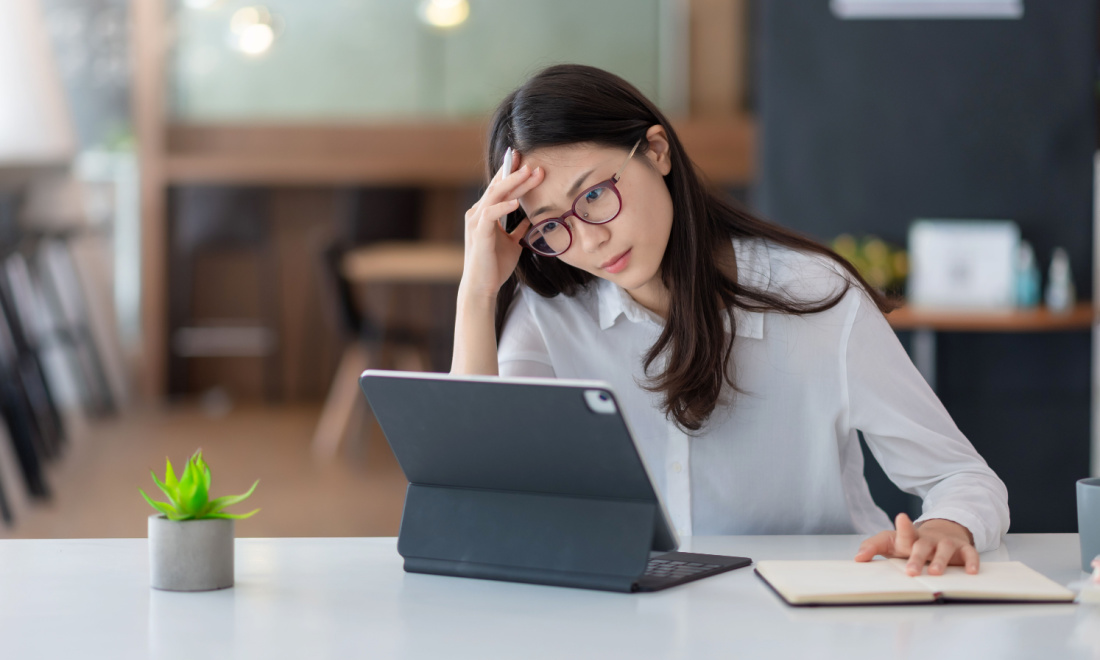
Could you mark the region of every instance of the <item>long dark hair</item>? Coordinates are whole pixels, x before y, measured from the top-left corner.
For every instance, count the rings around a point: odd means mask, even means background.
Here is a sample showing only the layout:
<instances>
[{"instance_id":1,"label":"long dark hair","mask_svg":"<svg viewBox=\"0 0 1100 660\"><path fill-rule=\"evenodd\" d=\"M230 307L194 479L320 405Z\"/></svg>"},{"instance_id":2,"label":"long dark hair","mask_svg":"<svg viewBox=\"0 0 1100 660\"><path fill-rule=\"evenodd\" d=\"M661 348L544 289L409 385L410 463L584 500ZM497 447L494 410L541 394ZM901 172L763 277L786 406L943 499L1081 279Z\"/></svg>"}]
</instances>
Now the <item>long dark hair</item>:
<instances>
[{"instance_id":1,"label":"long dark hair","mask_svg":"<svg viewBox=\"0 0 1100 660\"><path fill-rule=\"evenodd\" d=\"M760 218L707 190L666 117L636 88L615 75L593 67L567 64L551 66L537 73L502 101L491 120L488 138L488 178L500 167L508 146L523 154L542 148L580 143L629 150L653 125L663 126L670 144L671 171L664 178L672 199L674 222L661 266L661 278L671 297L665 329L644 357L646 373L657 358L667 353L666 368L643 387L663 394L664 413L687 431L699 431L713 411L725 385L738 392L729 364L736 329L726 330L718 300L728 309L804 314L824 311L836 305L854 282L858 282L884 314L896 305L869 286L846 260L816 242ZM826 256L841 265L851 277L837 294L820 301L800 301L764 290L742 286L718 266L716 250L734 238L757 238L804 252ZM514 272L498 293L495 323L498 338L520 283L542 296L575 295L594 279L594 275L524 249ZM644 138L639 153L649 148Z\"/></svg>"}]
</instances>

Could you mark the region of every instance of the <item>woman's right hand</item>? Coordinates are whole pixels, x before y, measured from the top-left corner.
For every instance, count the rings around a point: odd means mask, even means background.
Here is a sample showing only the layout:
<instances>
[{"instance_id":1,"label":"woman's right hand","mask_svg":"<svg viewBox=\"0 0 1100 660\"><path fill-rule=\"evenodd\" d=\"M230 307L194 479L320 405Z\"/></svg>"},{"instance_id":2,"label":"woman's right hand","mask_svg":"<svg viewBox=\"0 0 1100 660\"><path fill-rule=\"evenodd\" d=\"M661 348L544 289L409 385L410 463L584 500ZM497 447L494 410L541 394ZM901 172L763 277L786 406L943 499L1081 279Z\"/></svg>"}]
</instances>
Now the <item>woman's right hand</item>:
<instances>
[{"instance_id":1,"label":"woman's right hand","mask_svg":"<svg viewBox=\"0 0 1100 660\"><path fill-rule=\"evenodd\" d=\"M518 199L541 183L545 172L536 166L533 171L526 165L521 165L517 171L507 173L499 169L481 198L465 213L465 260L460 290L466 295L495 301L498 291L515 269L522 249L520 241L530 226L530 222L525 218L510 234L506 233L500 222L502 217L516 210L519 205ZM518 162L521 158L517 153L513 159Z\"/></svg>"}]
</instances>

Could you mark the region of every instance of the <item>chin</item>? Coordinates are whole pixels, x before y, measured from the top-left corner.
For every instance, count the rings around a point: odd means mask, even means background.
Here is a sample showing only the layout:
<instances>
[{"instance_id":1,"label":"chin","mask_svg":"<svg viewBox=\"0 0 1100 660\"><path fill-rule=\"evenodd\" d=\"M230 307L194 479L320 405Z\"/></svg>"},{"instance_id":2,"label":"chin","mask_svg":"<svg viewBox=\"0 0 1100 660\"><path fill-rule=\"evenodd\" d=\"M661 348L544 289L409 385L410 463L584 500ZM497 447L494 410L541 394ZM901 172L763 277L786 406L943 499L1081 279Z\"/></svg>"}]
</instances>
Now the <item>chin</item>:
<instances>
[{"instance_id":1,"label":"chin","mask_svg":"<svg viewBox=\"0 0 1100 660\"><path fill-rule=\"evenodd\" d=\"M630 291L639 289L650 283L658 276L658 272L652 272L647 274L639 272L630 272L633 270L628 268L627 271L605 278L612 281L625 290Z\"/></svg>"}]
</instances>

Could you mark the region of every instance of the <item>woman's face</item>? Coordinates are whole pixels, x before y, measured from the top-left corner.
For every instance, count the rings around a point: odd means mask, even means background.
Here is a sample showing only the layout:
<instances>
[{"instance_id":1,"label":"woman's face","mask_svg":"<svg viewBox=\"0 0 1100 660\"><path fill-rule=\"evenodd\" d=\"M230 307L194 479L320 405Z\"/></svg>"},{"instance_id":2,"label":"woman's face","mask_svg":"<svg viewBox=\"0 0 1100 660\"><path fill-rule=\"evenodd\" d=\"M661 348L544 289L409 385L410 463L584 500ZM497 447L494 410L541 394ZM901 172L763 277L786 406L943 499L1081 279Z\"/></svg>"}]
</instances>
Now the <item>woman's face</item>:
<instances>
[{"instance_id":1,"label":"woman's face","mask_svg":"<svg viewBox=\"0 0 1100 660\"><path fill-rule=\"evenodd\" d=\"M664 291L659 275L673 220L672 200L663 178L670 171L669 146L664 128L655 125L647 133L649 147L644 155L632 157L615 184L623 201L618 217L606 224L594 225L583 222L571 215L566 220L573 237L570 247L556 258L572 266L613 282L625 289L639 303L656 311ZM629 150L583 144L538 149L523 155L522 163L533 169L540 166L544 172L544 181L520 198L521 206L533 225L544 220L559 217L570 210L578 193L593 185L611 178L622 165Z\"/></svg>"}]
</instances>

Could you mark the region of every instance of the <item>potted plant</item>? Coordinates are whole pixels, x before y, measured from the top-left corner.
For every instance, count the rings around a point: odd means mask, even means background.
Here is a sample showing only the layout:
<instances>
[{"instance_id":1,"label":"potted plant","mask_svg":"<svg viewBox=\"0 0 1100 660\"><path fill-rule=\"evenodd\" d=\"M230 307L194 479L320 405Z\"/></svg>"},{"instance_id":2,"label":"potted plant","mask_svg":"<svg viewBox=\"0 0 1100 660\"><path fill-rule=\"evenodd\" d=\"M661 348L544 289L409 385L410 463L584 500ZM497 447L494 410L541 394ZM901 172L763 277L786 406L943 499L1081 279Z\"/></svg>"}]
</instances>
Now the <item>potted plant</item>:
<instances>
[{"instance_id":1,"label":"potted plant","mask_svg":"<svg viewBox=\"0 0 1100 660\"><path fill-rule=\"evenodd\" d=\"M168 498L168 502L155 501L139 489L145 500L159 512L149 517L148 523L151 581L152 588L176 591L201 591L228 588L234 584L234 520L248 518L260 509L244 514L228 514L222 510L249 497L258 485L258 479L245 494L209 499L211 472L198 449L189 460L178 480L168 460L163 482L150 470L154 481Z\"/></svg>"}]
</instances>

